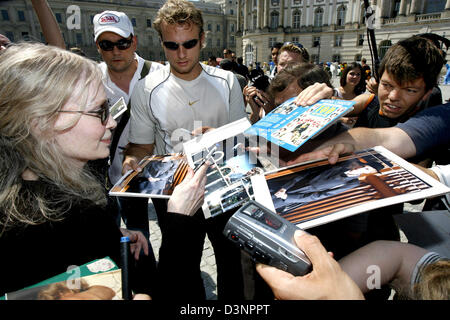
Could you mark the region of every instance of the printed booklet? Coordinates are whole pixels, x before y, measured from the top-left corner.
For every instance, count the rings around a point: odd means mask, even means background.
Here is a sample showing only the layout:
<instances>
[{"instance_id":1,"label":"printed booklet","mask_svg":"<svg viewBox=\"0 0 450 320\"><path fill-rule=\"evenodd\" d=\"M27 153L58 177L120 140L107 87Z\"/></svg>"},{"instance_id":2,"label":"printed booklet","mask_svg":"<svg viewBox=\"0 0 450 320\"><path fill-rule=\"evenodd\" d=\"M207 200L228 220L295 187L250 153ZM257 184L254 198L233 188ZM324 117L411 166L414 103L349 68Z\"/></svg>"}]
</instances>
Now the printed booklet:
<instances>
[{"instance_id":1,"label":"printed booklet","mask_svg":"<svg viewBox=\"0 0 450 320\"><path fill-rule=\"evenodd\" d=\"M367 211L395 204L437 196L449 193L450 189L411 164L381 146L360 151L341 157L336 165L330 165L327 159L302 163L265 173L267 190L262 191L269 199L262 204L301 228L306 229L341 219Z\"/></svg>"},{"instance_id":2,"label":"printed booklet","mask_svg":"<svg viewBox=\"0 0 450 320\"><path fill-rule=\"evenodd\" d=\"M202 164L204 160L209 160L212 164L207 171L207 180L205 189L205 201L202 208L206 219L238 207L250 199L258 201L255 197L255 192L259 194L259 189L265 182L264 173L269 167L272 171L274 168L269 161L264 161L264 159L249 151L250 142L242 133L251 126L247 118L243 118L232 123L210 131L183 144L184 153L190 166L194 168Z\"/></svg>"},{"instance_id":3,"label":"printed booklet","mask_svg":"<svg viewBox=\"0 0 450 320\"><path fill-rule=\"evenodd\" d=\"M269 113L245 131L245 135L256 135L262 137L275 144L292 152L296 151L298 148L310 139L315 137L337 121L342 117L353 110L353 106L356 102L341 100L321 100L309 107L296 106L294 103L295 97L287 100Z\"/></svg>"},{"instance_id":4,"label":"printed booklet","mask_svg":"<svg viewBox=\"0 0 450 320\"><path fill-rule=\"evenodd\" d=\"M122 299L122 290L121 271L113 261L108 257L95 260L78 267L74 266L68 271L23 289L5 294L0 300L61 300L65 299L88 300L98 299L103 300L118 300Z\"/></svg>"},{"instance_id":5,"label":"printed booklet","mask_svg":"<svg viewBox=\"0 0 450 320\"><path fill-rule=\"evenodd\" d=\"M184 154L168 154L170 155L152 156L146 156L140 161L139 166L142 170L141 172L133 170L128 171L112 188L109 193L112 196L146 197L155 198L169 198L177 185L182 182L188 171L188 163Z\"/></svg>"}]
</instances>

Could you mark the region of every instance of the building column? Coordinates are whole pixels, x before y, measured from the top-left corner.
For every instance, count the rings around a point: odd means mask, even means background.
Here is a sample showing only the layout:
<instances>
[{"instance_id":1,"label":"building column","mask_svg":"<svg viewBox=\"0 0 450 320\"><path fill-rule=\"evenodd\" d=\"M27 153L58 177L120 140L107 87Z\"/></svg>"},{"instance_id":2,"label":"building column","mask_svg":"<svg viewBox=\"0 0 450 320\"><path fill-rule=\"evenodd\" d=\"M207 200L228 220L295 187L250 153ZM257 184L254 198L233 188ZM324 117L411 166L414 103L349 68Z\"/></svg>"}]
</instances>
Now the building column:
<instances>
[{"instance_id":1,"label":"building column","mask_svg":"<svg viewBox=\"0 0 450 320\"><path fill-rule=\"evenodd\" d=\"M448 0L446 1L445 10L450 10L450 0Z\"/></svg>"},{"instance_id":2,"label":"building column","mask_svg":"<svg viewBox=\"0 0 450 320\"><path fill-rule=\"evenodd\" d=\"M354 9L354 4L352 0L350 0L348 3L346 14L346 19L345 17L346 23L347 24L348 24L352 23L352 13Z\"/></svg>"},{"instance_id":3,"label":"building column","mask_svg":"<svg viewBox=\"0 0 450 320\"><path fill-rule=\"evenodd\" d=\"M284 25L284 0L280 0L280 14L279 27L283 27Z\"/></svg>"},{"instance_id":4,"label":"building column","mask_svg":"<svg viewBox=\"0 0 450 320\"><path fill-rule=\"evenodd\" d=\"M240 32L241 30L241 0L237 0L237 29L236 27L237 32Z\"/></svg>"},{"instance_id":5,"label":"building column","mask_svg":"<svg viewBox=\"0 0 450 320\"><path fill-rule=\"evenodd\" d=\"M386 3L386 0L381 0L380 5L380 17L383 18L388 18L388 14L386 12L386 8L388 7L388 3Z\"/></svg>"},{"instance_id":6,"label":"building column","mask_svg":"<svg viewBox=\"0 0 450 320\"><path fill-rule=\"evenodd\" d=\"M244 14L243 12L244 20L244 31L247 31L248 29L248 2L251 0L245 0L244 5Z\"/></svg>"},{"instance_id":7,"label":"building column","mask_svg":"<svg viewBox=\"0 0 450 320\"><path fill-rule=\"evenodd\" d=\"M257 27L258 29L262 29L263 25L263 13L264 15L263 8L263 1L259 0L258 2L257 11Z\"/></svg>"},{"instance_id":8,"label":"building column","mask_svg":"<svg viewBox=\"0 0 450 320\"><path fill-rule=\"evenodd\" d=\"M406 9L407 1L405 0L401 0L400 5L399 16L406 16Z\"/></svg>"},{"instance_id":9,"label":"building column","mask_svg":"<svg viewBox=\"0 0 450 320\"><path fill-rule=\"evenodd\" d=\"M264 0L264 19L263 24L264 28L269 28L269 11L270 13L269 6L269 0ZM261 1L263 0L259 0Z\"/></svg>"},{"instance_id":10,"label":"building column","mask_svg":"<svg viewBox=\"0 0 450 320\"><path fill-rule=\"evenodd\" d=\"M421 2L418 0L412 0L411 3L410 14L420 14L420 7L419 9Z\"/></svg>"}]
</instances>

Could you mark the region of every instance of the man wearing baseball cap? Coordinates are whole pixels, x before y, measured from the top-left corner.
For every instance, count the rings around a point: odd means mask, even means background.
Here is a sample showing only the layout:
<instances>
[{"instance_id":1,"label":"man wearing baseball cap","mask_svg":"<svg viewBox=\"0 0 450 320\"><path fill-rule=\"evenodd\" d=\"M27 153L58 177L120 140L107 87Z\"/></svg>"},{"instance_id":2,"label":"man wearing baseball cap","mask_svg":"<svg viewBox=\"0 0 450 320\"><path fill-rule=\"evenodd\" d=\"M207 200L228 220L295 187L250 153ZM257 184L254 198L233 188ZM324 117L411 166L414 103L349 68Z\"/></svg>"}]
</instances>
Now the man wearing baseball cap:
<instances>
[{"instance_id":1,"label":"man wearing baseball cap","mask_svg":"<svg viewBox=\"0 0 450 320\"><path fill-rule=\"evenodd\" d=\"M128 110L119 117L115 119L118 124L114 132L110 150L110 165L108 171L109 182L115 184L121 176L123 156L122 152L128 144L130 97L134 87L138 80L145 77L149 73L163 67L159 63L147 61L136 54L137 44L137 38L134 32L132 23L125 13L114 11L105 11L95 15L93 19L94 29L94 39L97 49L103 60L100 65L103 75L103 82L110 105L115 104L120 98L124 97L124 103L128 106ZM141 231L149 240L148 203L148 198L118 198L119 212L128 228ZM148 257L141 254L137 268L138 272L136 276L143 280L141 283L148 283L141 289L146 293L152 294L150 286L156 269L156 261L149 242L150 251ZM120 225L120 216L117 221Z\"/></svg>"}]
</instances>

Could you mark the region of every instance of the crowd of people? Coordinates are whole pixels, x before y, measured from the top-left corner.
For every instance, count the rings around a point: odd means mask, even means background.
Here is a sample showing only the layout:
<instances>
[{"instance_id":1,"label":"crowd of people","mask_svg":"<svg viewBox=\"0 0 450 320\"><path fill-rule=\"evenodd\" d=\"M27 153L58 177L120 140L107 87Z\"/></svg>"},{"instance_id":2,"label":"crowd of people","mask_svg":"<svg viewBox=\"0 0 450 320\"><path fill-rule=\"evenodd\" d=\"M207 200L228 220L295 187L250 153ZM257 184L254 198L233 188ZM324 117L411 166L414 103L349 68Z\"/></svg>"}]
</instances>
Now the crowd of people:
<instances>
[{"instance_id":1,"label":"crowd of people","mask_svg":"<svg viewBox=\"0 0 450 320\"><path fill-rule=\"evenodd\" d=\"M75 48L68 50L52 12L46 0L33 0L32 4L39 19L47 44L25 42L15 43L0 35L0 170L0 250L2 254L1 273L9 275L0 282L0 295L29 286L63 272L69 267L108 256L120 265L119 238L129 236L134 259L130 271L131 288L138 298L204 301L206 296L200 268L205 236L211 240L216 260L218 299L364 299L370 290L367 285L367 266L378 265L382 271L381 284L394 286L400 297L410 299L450 299L449 258L411 244L401 243L393 214L402 212L403 204L362 214L297 233L294 240L312 261L313 269L307 276L297 277L276 268L254 263L223 235L223 228L235 210L205 220L202 208L208 161L197 172L190 169L182 183L175 188L170 200L152 199L163 237L157 262L150 241L147 198L109 197L108 190L129 170L140 170L139 161L147 155L162 155L181 151L179 142L171 139L180 127L195 134L196 123L201 122L202 131L214 129L243 118L255 123L289 98L295 98L296 105L309 106L321 99L355 100L355 107L350 115L318 137L318 144L313 152L292 154L286 159L279 159L282 166L325 157L333 164L341 154L381 144L450 187L450 167L448 163L450 103L444 105L437 81L445 62L445 49L437 39L426 34L404 39L391 47L383 58L376 79L365 60L340 66L335 63L319 65L311 63L308 49L298 43L277 43L271 49L274 68L265 71L258 65L249 70L235 52L225 48L220 62L213 56L205 63L200 62L200 53L206 42L202 12L187 0L168 0L159 10L153 24L165 52L166 64L145 60L136 53L138 38L127 14L115 11L103 11L93 17L94 34L93 43L102 59L101 64L90 60ZM123 97L128 110L115 120L110 113L110 107ZM332 79L339 76L341 86L333 88ZM29 261L40 261L31 269ZM440 204L448 205L446 196Z\"/></svg>"}]
</instances>

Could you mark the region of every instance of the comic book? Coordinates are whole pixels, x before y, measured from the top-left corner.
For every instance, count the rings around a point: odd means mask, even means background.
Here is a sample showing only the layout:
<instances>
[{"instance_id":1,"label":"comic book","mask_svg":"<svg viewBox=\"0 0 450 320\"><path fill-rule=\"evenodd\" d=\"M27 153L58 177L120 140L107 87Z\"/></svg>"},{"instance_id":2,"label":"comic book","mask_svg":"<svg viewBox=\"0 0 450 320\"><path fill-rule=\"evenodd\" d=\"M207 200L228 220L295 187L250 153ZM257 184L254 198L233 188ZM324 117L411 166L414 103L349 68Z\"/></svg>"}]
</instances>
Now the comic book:
<instances>
[{"instance_id":1,"label":"comic book","mask_svg":"<svg viewBox=\"0 0 450 320\"><path fill-rule=\"evenodd\" d=\"M381 146L378 146L340 157L336 165L330 165L326 159L302 163L265 173L266 185L268 189L264 191L269 199L264 205L301 228L306 229L341 219L367 211L395 204L442 195L450 191L450 189L411 164Z\"/></svg>"},{"instance_id":2,"label":"comic book","mask_svg":"<svg viewBox=\"0 0 450 320\"><path fill-rule=\"evenodd\" d=\"M342 117L353 110L353 106L356 102L341 100L321 100L311 106L307 107L298 106L294 104L295 97L287 100L269 113L245 131L245 135L254 135L262 137L275 144L292 152L296 151L297 149L310 139L315 137L336 122Z\"/></svg>"}]
</instances>

